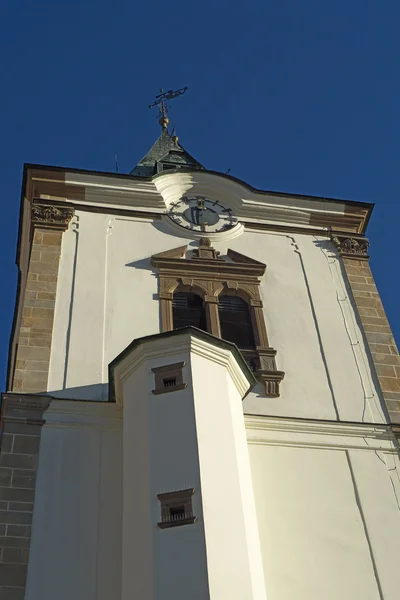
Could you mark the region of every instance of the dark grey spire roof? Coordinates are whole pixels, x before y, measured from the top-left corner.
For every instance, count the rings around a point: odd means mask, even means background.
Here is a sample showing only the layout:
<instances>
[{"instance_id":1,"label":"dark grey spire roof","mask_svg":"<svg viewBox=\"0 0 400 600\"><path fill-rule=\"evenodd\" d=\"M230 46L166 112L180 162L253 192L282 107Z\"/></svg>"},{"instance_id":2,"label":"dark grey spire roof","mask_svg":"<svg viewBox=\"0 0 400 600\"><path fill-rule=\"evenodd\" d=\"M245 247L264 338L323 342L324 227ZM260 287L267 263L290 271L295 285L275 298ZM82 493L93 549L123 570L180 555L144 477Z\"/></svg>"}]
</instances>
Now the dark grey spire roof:
<instances>
[{"instance_id":1,"label":"dark grey spire roof","mask_svg":"<svg viewBox=\"0 0 400 600\"><path fill-rule=\"evenodd\" d=\"M200 169L205 168L189 154L178 142L176 137L170 135L167 128L163 128L162 133L150 150L139 162L130 174L135 176L152 176L157 173L169 169L189 168Z\"/></svg>"}]
</instances>

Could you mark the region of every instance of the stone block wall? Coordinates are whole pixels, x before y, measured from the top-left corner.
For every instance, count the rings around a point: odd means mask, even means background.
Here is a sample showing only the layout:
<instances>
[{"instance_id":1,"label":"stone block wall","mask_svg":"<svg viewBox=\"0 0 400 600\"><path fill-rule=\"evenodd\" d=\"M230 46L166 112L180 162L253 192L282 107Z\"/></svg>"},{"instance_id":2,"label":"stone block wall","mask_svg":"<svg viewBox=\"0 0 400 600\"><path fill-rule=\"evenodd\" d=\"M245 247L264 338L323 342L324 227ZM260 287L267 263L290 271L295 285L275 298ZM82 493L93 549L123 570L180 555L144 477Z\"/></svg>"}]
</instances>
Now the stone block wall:
<instances>
[{"instance_id":1,"label":"stone block wall","mask_svg":"<svg viewBox=\"0 0 400 600\"><path fill-rule=\"evenodd\" d=\"M47 390L47 386L51 345L57 284L62 236L62 231L53 231L37 228L34 233L27 277L25 296L23 300L23 313L18 344L12 391L31 392L42 392Z\"/></svg>"},{"instance_id":2,"label":"stone block wall","mask_svg":"<svg viewBox=\"0 0 400 600\"><path fill-rule=\"evenodd\" d=\"M41 430L43 423L43 413L49 405L50 397L25 395L6 393L2 395L0 469L0 600L24 600L25 588L28 563L35 490L35 486Z\"/></svg>"},{"instance_id":3,"label":"stone block wall","mask_svg":"<svg viewBox=\"0 0 400 600\"><path fill-rule=\"evenodd\" d=\"M343 257L343 262L354 299L369 347L381 389L389 414L392 423L400 424L400 358L394 337L384 310L383 305L372 274L368 261L362 258Z\"/></svg>"}]
</instances>

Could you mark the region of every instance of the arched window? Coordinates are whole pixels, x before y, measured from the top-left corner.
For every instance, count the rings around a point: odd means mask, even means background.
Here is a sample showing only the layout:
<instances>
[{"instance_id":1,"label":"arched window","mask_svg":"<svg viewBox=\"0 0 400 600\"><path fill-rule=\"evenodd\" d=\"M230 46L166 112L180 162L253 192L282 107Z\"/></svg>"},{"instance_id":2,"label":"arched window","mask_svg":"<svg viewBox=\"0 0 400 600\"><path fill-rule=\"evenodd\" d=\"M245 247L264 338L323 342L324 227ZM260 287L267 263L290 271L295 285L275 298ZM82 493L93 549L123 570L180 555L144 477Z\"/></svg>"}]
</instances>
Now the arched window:
<instances>
[{"instance_id":1,"label":"arched window","mask_svg":"<svg viewBox=\"0 0 400 600\"><path fill-rule=\"evenodd\" d=\"M238 296L223 295L219 297L219 316L221 333L221 337L226 340L235 343L241 349L255 349L255 344L253 330L250 313L249 306L243 299Z\"/></svg>"},{"instance_id":2,"label":"arched window","mask_svg":"<svg viewBox=\"0 0 400 600\"><path fill-rule=\"evenodd\" d=\"M207 332L207 326L206 317L203 300L199 295L189 292L178 292L173 295L172 309L173 317L173 328L175 329L188 326L194 326Z\"/></svg>"}]
</instances>

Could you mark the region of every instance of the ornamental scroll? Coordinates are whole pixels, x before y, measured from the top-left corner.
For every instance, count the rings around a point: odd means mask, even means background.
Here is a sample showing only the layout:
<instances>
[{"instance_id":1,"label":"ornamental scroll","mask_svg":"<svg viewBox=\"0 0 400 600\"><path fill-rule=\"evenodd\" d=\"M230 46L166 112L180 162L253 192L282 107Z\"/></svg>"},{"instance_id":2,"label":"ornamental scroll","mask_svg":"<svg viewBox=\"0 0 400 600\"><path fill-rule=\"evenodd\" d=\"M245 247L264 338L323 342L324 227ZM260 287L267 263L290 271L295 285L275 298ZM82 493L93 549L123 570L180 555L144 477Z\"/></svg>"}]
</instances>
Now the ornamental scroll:
<instances>
[{"instance_id":1,"label":"ornamental scroll","mask_svg":"<svg viewBox=\"0 0 400 600\"><path fill-rule=\"evenodd\" d=\"M74 214L74 209L72 206L62 205L55 205L34 203L32 206L31 217L33 225L37 227L52 229L57 229L66 230L70 221Z\"/></svg>"},{"instance_id":2,"label":"ornamental scroll","mask_svg":"<svg viewBox=\"0 0 400 600\"><path fill-rule=\"evenodd\" d=\"M333 243L336 247L340 255L344 257L354 258L361 259L367 259L369 258L368 254L369 242L366 238L359 238L335 235L331 237Z\"/></svg>"}]
</instances>

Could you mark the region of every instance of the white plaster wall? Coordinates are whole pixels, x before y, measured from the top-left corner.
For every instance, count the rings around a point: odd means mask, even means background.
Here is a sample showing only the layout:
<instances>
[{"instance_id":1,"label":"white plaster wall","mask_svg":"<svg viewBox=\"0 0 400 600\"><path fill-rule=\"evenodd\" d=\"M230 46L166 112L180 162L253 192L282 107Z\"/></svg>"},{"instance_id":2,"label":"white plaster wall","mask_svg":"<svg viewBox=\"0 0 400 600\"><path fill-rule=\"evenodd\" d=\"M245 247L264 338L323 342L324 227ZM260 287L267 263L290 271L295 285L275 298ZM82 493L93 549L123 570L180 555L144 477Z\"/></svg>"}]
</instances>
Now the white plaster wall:
<instances>
[{"instance_id":1,"label":"white plaster wall","mask_svg":"<svg viewBox=\"0 0 400 600\"><path fill-rule=\"evenodd\" d=\"M105 600L121 598L121 545L122 477L121 420L115 405L100 403L67 402L54 400L45 415L47 421L42 430L35 498L35 504L26 595L26 600L71 600Z\"/></svg>"},{"instance_id":2,"label":"white plaster wall","mask_svg":"<svg viewBox=\"0 0 400 600\"><path fill-rule=\"evenodd\" d=\"M337 256L329 242L324 238L317 239L309 235L246 231L241 236L223 243L214 242L215 247L224 254L228 247L267 263L267 272L262 282L261 289L270 343L277 351L277 367L286 373L280 398L266 399L258 388L245 399L244 408L247 413L372 422L381 422L384 417L370 368L362 336L345 285ZM72 225L63 238L48 390L61 396L102 400L107 398L108 364L132 339L159 331L159 309L157 297L157 278L150 265L150 255L190 243L188 239L175 237L163 222L78 211L76 217L77 225Z\"/></svg>"},{"instance_id":3,"label":"white plaster wall","mask_svg":"<svg viewBox=\"0 0 400 600\"><path fill-rule=\"evenodd\" d=\"M153 395L154 375L151 371L152 367L183 360L189 365L190 359L186 353L145 362L124 384L123 393L124 398L123 419L124 423L123 532L123 549L122 600L141 598L173 600L188 597L198 600L208 597L208 582L201 499L196 431L190 388L176 393L165 395ZM156 494L194 487L193 509L199 520L193 525L162 530L156 525L160 519L160 505ZM184 380L190 382L190 369L185 367Z\"/></svg>"},{"instance_id":4,"label":"white plaster wall","mask_svg":"<svg viewBox=\"0 0 400 600\"><path fill-rule=\"evenodd\" d=\"M157 297L158 283L150 263L150 255L184 244L182 240L158 231L158 221L154 224L147 220L125 218L78 211L74 223L64 235L61 255L48 389L52 394L62 397L101 400L107 400L108 365L133 339L159 331L159 309Z\"/></svg>"},{"instance_id":5,"label":"white plaster wall","mask_svg":"<svg viewBox=\"0 0 400 600\"><path fill-rule=\"evenodd\" d=\"M249 598L260 600L266 600L266 595L255 510L242 408L242 398L223 365L212 362L205 356L192 355L191 359L199 459L209 583L211 599Z\"/></svg>"},{"instance_id":6,"label":"white plaster wall","mask_svg":"<svg viewBox=\"0 0 400 600\"><path fill-rule=\"evenodd\" d=\"M244 598L258 600L266 599L262 564L241 400L248 384L229 351L221 349L185 334L171 338L153 339L132 352L132 362L122 367L124 441L123 446L124 475L123 480L123 600L139 597L172 600L190 597L196 600L207 598L225 600ZM157 528L160 517L160 505L156 494L194 487L193 508L197 520L189 526L166 529ZM151 368L181 361L185 363L182 376L187 389L154 396L154 377ZM138 550L142 556L136 560Z\"/></svg>"},{"instance_id":7,"label":"white plaster wall","mask_svg":"<svg viewBox=\"0 0 400 600\"><path fill-rule=\"evenodd\" d=\"M285 372L281 396L277 399L266 399L254 392L246 398L244 405L245 412L257 414L294 416L355 421L380 421L384 418L377 389L373 381L363 339L345 283L337 255L329 241L309 235L290 235L271 233L245 232L243 236L230 242L230 246L239 251L267 264L267 271L261 285L261 291L270 345L278 351L277 358L278 369Z\"/></svg>"},{"instance_id":8,"label":"white plaster wall","mask_svg":"<svg viewBox=\"0 0 400 600\"><path fill-rule=\"evenodd\" d=\"M276 600L352 600L360 598L371 600L397 600L400 581L400 575L397 563L400 553L399 462L395 447L389 442L379 443L372 432L355 433L350 429L340 432L321 432L315 422L304 432L299 424L280 422L278 427L272 422L264 432L264 425L252 423L248 427L249 451L265 575L270 599Z\"/></svg>"}]
</instances>

